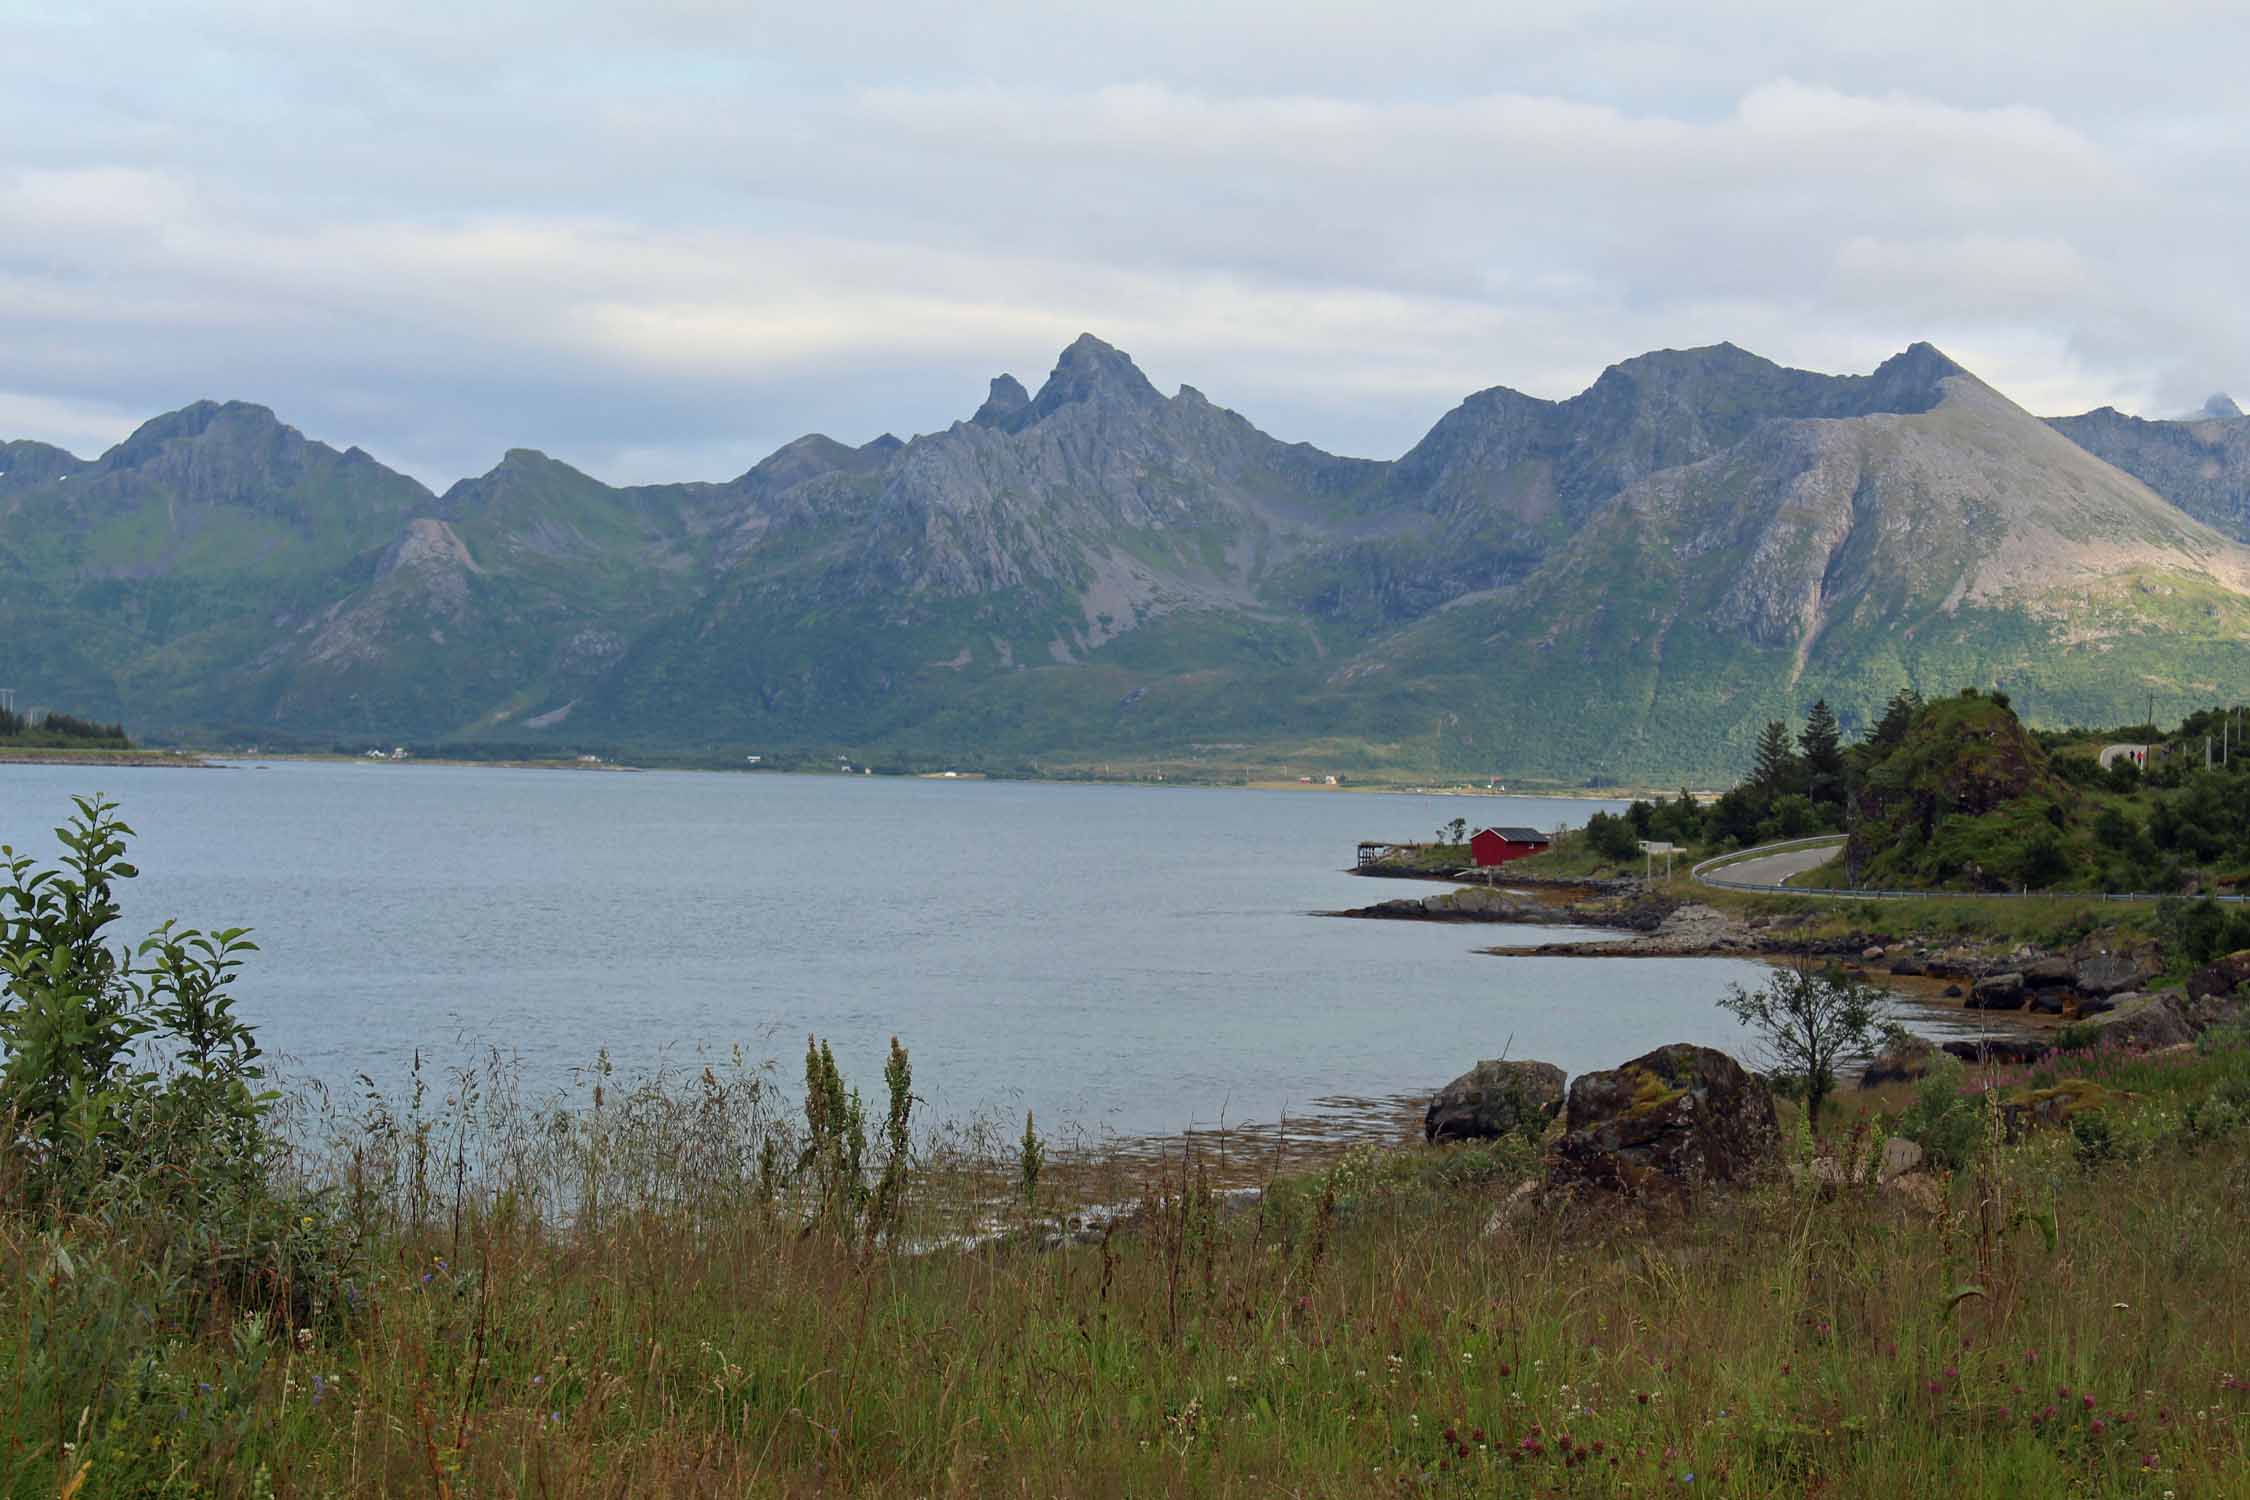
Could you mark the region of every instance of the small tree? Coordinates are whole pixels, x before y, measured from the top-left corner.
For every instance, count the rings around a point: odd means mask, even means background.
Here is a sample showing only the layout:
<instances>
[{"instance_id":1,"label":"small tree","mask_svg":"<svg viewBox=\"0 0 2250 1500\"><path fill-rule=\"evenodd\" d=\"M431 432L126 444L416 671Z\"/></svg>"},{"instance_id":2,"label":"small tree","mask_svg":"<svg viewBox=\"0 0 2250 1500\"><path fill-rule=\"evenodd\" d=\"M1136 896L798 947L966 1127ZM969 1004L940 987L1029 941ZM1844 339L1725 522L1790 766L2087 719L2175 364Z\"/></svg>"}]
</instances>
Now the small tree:
<instances>
[{"instance_id":1,"label":"small tree","mask_svg":"<svg viewBox=\"0 0 2250 1500\"><path fill-rule=\"evenodd\" d=\"M1804 958L1774 972L1763 986L1753 991L1736 984L1718 1003L1743 1025L1755 1029L1777 1072L1803 1082L1808 1120L1817 1121L1821 1106L1835 1088L1839 1062L1867 1050L1877 1028L1881 1009L1879 991L1854 981L1834 968L1817 968Z\"/></svg>"},{"instance_id":2,"label":"small tree","mask_svg":"<svg viewBox=\"0 0 2250 1500\"><path fill-rule=\"evenodd\" d=\"M252 945L242 928L203 932L165 923L135 947L115 942L111 931L121 916L114 886L138 874L125 857L130 828L105 798L76 798L74 816L54 833L65 854L53 870L0 844L0 1148L16 1154L32 1198L70 1206L130 1161L152 1169L143 1176L209 1193L221 1176L254 1183L266 1144L265 1116L271 1101L251 1028L233 1014L230 986Z\"/></svg>"}]
</instances>

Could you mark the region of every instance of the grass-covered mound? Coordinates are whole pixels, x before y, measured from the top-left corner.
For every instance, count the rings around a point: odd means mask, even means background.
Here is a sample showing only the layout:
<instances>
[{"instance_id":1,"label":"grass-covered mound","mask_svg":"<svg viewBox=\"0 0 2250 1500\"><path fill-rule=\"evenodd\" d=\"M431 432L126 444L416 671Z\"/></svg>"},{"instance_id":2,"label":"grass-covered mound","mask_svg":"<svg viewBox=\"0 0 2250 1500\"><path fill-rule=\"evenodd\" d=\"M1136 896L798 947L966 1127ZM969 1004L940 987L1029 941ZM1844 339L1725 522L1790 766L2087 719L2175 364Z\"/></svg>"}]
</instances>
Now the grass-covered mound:
<instances>
[{"instance_id":1,"label":"grass-covered mound","mask_svg":"<svg viewBox=\"0 0 2250 1500\"><path fill-rule=\"evenodd\" d=\"M1862 886L1981 890L2038 889L2073 883L2097 868L2078 789L2053 770L2040 743L2017 719L2004 696L1971 692L1922 704L1895 745L1874 745L1858 781L1847 860Z\"/></svg>"}]
</instances>

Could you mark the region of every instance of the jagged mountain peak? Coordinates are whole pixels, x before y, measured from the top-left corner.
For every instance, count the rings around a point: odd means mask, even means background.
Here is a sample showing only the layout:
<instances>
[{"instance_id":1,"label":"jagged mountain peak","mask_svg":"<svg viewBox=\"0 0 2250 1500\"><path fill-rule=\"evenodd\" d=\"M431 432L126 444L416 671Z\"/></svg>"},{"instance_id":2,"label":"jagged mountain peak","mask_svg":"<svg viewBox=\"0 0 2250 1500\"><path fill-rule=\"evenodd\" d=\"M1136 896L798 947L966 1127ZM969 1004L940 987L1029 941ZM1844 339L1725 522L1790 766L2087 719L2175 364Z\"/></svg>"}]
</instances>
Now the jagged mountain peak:
<instances>
[{"instance_id":1,"label":"jagged mountain peak","mask_svg":"<svg viewBox=\"0 0 2250 1500\"><path fill-rule=\"evenodd\" d=\"M1928 341L1918 341L1883 362L1867 378L1865 407L1871 411L1921 412L1934 407L1942 397L1943 381L1957 377L1974 378L1968 370Z\"/></svg>"},{"instance_id":2,"label":"jagged mountain peak","mask_svg":"<svg viewBox=\"0 0 2250 1500\"><path fill-rule=\"evenodd\" d=\"M2203 404L2196 416L2206 420L2229 420L2241 418L2244 414L2243 410L2226 392L2214 392Z\"/></svg>"},{"instance_id":3,"label":"jagged mountain peak","mask_svg":"<svg viewBox=\"0 0 2250 1500\"><path fill-rule=\"evenodd\" d=\"M1028 426L1065 407L1087 401L1102 400L1141 405L1160 404L1163 398L1127 354L1087 332L1082 334L1061 353L1056 366L1018 422Z\"/></svg>"},{"instance_id":4,"label":"jagged mountain peak","mask_svg":"<svg viewBox=\"0 0 2250 1500\"><path fill-rule=\"evenodd\" d=\"M222 433L239 438L304 441L301 433L281 422L272 409L256 403L202 399L176 410L147 420L101 460L111 467L131 466L147 461L175 442L202 438L209 434Z\"/></svg>"},{"instance_id":5,"label":"jagged mountain peak","mask_svg":"<svg viewBox=\"0 0 2250 1500\"><path fill-rule=\"evenodd\" d=\"M973 424L991 427L1005 427L1032 402L1027 390L1012 374L1002 373L991 380L987 398L971 418Z\"/></svg>"}]
</instances>

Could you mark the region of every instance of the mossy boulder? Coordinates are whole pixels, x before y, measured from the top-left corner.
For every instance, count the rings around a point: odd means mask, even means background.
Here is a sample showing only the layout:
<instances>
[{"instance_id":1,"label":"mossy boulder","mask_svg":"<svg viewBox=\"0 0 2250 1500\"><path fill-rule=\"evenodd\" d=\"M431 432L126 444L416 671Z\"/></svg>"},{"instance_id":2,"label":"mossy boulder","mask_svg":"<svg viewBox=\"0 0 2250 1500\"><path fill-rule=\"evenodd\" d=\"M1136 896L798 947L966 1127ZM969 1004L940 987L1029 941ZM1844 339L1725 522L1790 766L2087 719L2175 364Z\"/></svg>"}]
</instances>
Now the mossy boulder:
<instances>
[{"instance_id":1,"label":"mossy boulder","mask_svg":"<svg viewBox=\"0 0 2250 1500\"><path fill-rule=\"evenodd\" d=\"M2008 1139L2015 1140L2033 1128L2063 1126L2079 1115L2107 1107L2123 1096L2106 1089L2098 1083L2082 1078L2065 1078L2048 1087L2018 1091L2005 1097L2001 1105L2004 1128Z\"/></svg>"},{"instance_id":2,"label":"mossy boulder","mask_svg":"<svg viewBox=\"0 0 2250 1500\"><path fill-rule=\"evenodd\" d=\"M1902 740L1870 766L1858 795L1849 855L1865 883L1882 887L1999 890L2067 884L2090 875L2095 861L2080 794L2051 768L2046 753L2002 699L1966 694L1932 701L1918 712Z\"/></svg>"},{"instance_id":3,"label":"mossy boulder","mask_svg":"<svg viewBox=\"0 0 2250 1500\"><path fill-rule=\"evenodd\" d=\"M1559 1188L1590 1188L1636 1195L1678 1195L1698 1186L1745 1181L1770 1170L1779 1157L1779 1130L1772 1097L1765 1084L1721 1051L1689 1044L1671 1044L1613 1069L1581 1075L1569 1088L1564 1130L1550 1161L1549 1184Z\"/></svg>"},{"instance_id":4,"label":"mossy boulder","mask_svg":"<svg viewBox=\"0 0 2250 1500\"><path fill-rule=\"evenodd\" d=\"M1563 1105L1565 1074L1558 1066L1540 1061L1485 1060L1441 1089L1428 1105L1425 1118L1425 1137L1431 1144L1450 1140L1495 1139L1517 1133L1542 1134Z\"/></svg>"}]
</instances>

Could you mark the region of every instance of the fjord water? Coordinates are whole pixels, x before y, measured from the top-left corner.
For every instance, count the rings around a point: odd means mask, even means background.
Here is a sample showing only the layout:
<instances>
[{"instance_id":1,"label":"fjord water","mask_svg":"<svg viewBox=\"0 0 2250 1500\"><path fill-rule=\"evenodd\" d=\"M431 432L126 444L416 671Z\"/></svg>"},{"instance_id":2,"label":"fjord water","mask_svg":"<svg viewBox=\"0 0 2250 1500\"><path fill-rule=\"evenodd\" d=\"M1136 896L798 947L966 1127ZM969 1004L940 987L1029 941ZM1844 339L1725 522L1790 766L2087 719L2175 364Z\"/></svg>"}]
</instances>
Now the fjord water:
<instances>
[{"instance_id":1,"label":"fjord water","mask_svg":"<svg viewBox=\"0 0 2250 1500\"><path fill-rule=\"evenodd\" d=\"M417 1050L439 1075L493 1045L514 1059L529 1092L562 1086L605 1048L622 1073L696 1065L736 1045L793 1073L809 1031L831 1040L846 1074L874 1091L889 1036L911 1048L917 1093L943 1118L1036 1110L1044 1126L1129 1136L1317 1113L1321 1101L1429 1088L1485 1056L1541 1057L1576 1073L1679 1039L1740 1049L1744 1038L1712 1001L1757 967L1732 961L1499 959L1475 951L1496 942L1540 941L1543 929L1335 920L1312 913L1432 889L1346 875L1358 838L1421 838L1452 817L1553 828L1605 804L1577 801L713 773L603 773L436 766L280 762L204 770L0 765L0 841L49 859L72 793L103 792L121 802L142 876L121 888L129 933L164 919L256 929L237 1009L294 1076L351 1092L360 1073L396 1090Z\"/></svg>"}]
</instances>

